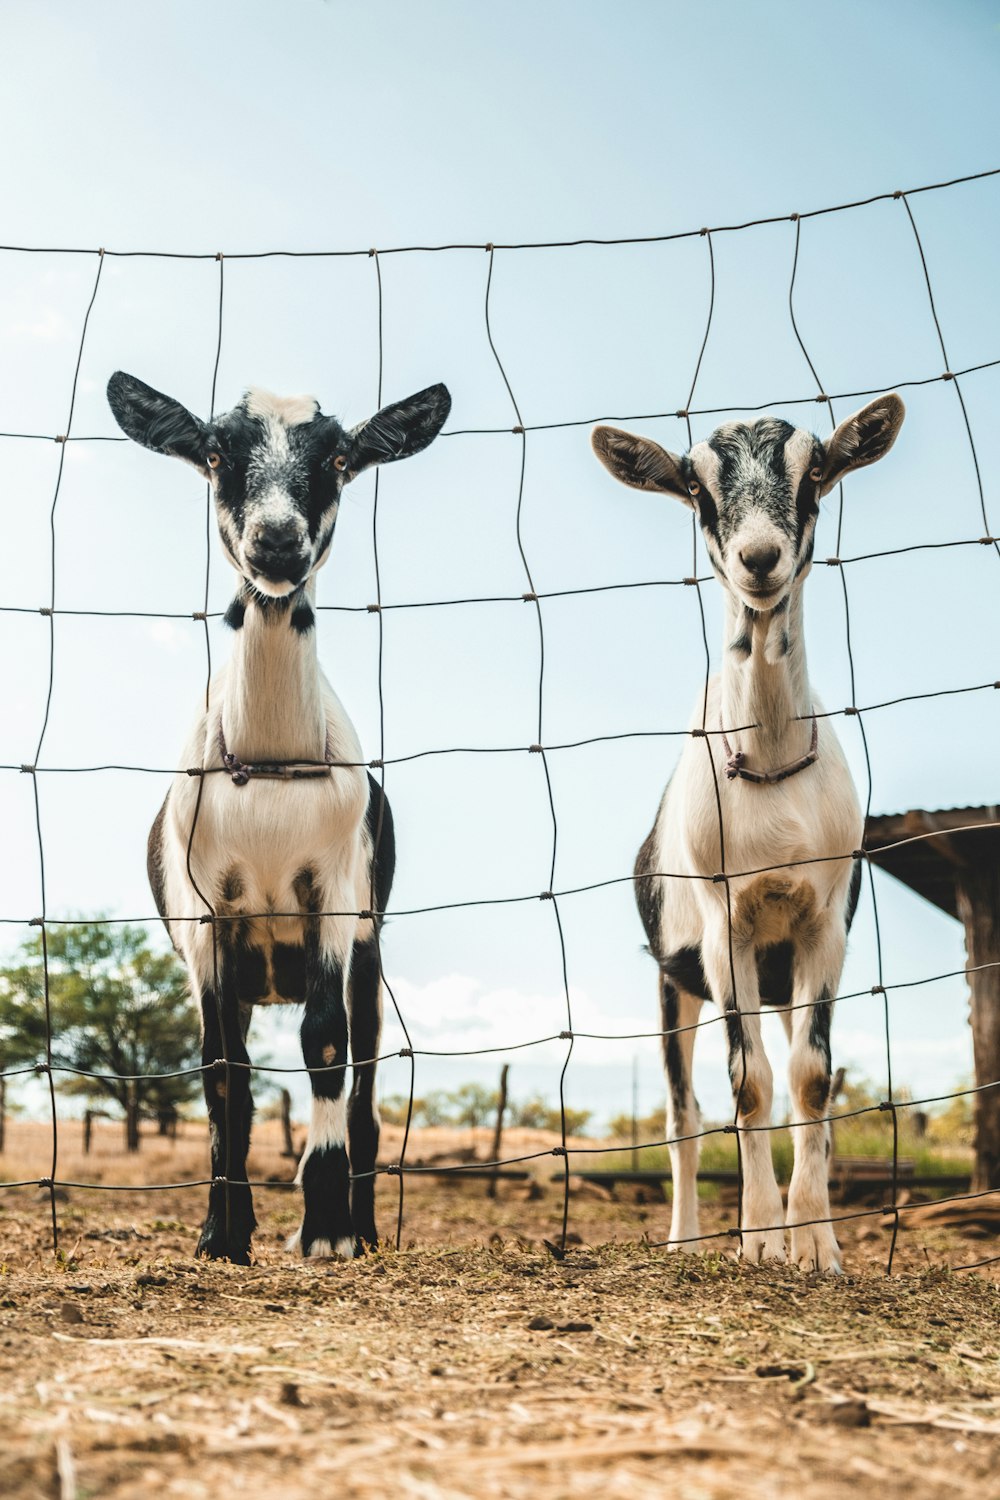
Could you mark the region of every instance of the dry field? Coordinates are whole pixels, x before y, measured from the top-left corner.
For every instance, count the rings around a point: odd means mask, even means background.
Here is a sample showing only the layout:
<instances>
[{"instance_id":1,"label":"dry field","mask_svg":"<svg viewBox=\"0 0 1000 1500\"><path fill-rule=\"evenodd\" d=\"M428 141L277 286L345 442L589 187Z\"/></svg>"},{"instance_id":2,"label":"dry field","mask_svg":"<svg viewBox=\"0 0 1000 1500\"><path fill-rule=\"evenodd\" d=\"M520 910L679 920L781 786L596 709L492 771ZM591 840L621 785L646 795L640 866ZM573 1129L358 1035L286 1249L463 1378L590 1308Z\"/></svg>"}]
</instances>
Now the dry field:
<instances>
[{"instance_id":1,"label":"dry field","mask_svg":"<svg viewBox=\"0 0 1000 1500\"><path fill-rule=\"evenodd\" d=\"M949 1269L996 1253L995 1206L961 1225L926 1211L903 1216L893 1278L883 1275L889 1232L877 1215L842 1225L846 1275L838 1281L738 1265L726 1240L708 1257L669 1256L653 1245L667 1234L667 1206L630 1188L611 1195L573 1182L568 1255L560 1261L545 1244L559 1236L563 1188L545 1180L559 1163L545 1158L533 1183L503 1183L493 1203L478 1180L407 1177L403 1246L349 1265L303 1265L281 1249L298 1216L295 1195L279 1187L258 1191L257 1264L247 1270L192 1261L203 1189L108 1193L74 1189L60 1206L61 1254L54 1261L48 1239L48 1200L33 1188L0 1192L0 1494L22 1500L146 1499L149 1493L212 1498L235 1480L259 1499L312 1497L331 1484L345 1497L526 1497L593 1496L690 1500L879 1494L881 1499L998 1494L996 1456L1000 1425L1000 1288L994 1267L964 1273ZM203 1130L190 1126L175 1144L148 1137L138 1158L123 1155L118 1128L100 1127L91 1156L81 1156L78 1125L61 1127L59 1176L82 1181L161 1183L205 1175ZM9 1179L48 1173L47 1129L14 1122L0 1167ZM279 1156L275 1126L258 1127L251 1174L285 1181L293 1165ZM471 1144L470 1132L427 1130L415 1133L409 1159L431 1159ZM381 1180L382 1232L394 1231L398 1180ZM547 1149L553 1136L511 1131L505 1153ZM711 1228L734 1220L726 1195L706 1207ZM386 1159L398 1148L398 1132L385 1131Z\"/></svg>"}]
</instances>

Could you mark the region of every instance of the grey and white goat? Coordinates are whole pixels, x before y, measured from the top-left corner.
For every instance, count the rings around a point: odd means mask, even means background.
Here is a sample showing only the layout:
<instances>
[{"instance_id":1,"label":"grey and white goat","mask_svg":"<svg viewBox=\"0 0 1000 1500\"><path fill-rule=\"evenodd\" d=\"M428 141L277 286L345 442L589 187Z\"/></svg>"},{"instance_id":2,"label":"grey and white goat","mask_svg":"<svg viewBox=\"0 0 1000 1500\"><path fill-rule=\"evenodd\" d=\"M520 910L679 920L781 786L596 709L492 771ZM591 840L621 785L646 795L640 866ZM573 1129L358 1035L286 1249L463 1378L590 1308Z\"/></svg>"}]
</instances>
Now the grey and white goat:
<instances>
[{"instance_id":1,"label":"grey and white goat","mask_svg":"<svg viewBox=\"0 0 1000 1500\"><path fill-rule=\"evenodd\" d=\"M744 1166L742 1254L750 1261L785 1260L784 1216L767 1134L772 1102L772 1071L761 1042L761 1004L777 1007L790 1041L790 1089L794 1120L809 1122L794 1130L795 1157L787 1208L792 1260L807 1270L839 1271L839 1250L830 1220L828 1182L831 1000L836 995L859 889L860 863L838 857L861 847L864 819L841 747L808 682L803 629L803 585L811 566L819 500L848 473L879 460L892 447L905 413L898 395L885 395L840 424L827 443L776 418L727 423L680 457L652 441L603 425L592 433L596 455L615 477L631 487L673 495L694 509L725 603L724 665L698 702L691 728L710 732L687 742L636 864L635 893L651 952L658 961L673 1193L670 1240L677 1249L698 1247L697 1177L699 1114L690 1071L702 1003L711 998L724 1014ZM758 872L712 881L721 871Z\"/></svg>"},{"instance_id":2,"label":"grey and white goat","mask_svg":"<svg viewBox=\"0 0 1000 1500\"><path fill-rule=\"evenodd\" d=\"M253 1006L273 1002L302 1004L301 1044L312 1087L312 1121L298 1175L305 1211L296 1241L306 1257L348 1257L375 1241L374 1176L379 1127L374 1089L381 1022L381 977L376 928L389 896L394 866L394 830L389 806L365 768L354 727L318 665L315 628L315 574L328 557L343 486L366 468L417 454L438 435L451 406L442 384L387 407L349 432L310 397L280 398L252 388L232 411L205 421L133 377L118 371L107 387L112 412L127 435L150 449L183 458L204 474L212 487L221 542L241 581L225 618L235 634L232 657L211 682L208 705L197 718L181 764L205 768L201 777L176 776L150 834L148 864L154 897L203 1011L204 1086L210 1121L213 1180L197 1253L247 1264L255 1221L246 1167L253 1108L246 1038ZM354 1068L349 1103L344 1089L349 1046Z\"/></svg>"}]
</instances>

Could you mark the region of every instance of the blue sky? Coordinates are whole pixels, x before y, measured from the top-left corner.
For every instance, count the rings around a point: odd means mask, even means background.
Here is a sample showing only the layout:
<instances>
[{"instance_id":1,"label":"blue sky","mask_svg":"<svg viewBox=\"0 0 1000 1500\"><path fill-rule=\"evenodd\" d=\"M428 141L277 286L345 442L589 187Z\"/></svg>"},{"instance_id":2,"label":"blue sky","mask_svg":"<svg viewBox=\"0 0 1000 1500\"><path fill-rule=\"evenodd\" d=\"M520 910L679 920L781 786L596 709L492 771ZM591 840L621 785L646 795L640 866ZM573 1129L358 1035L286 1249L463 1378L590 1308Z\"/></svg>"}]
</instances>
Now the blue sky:
<instances>
[{"instance_id":1,"label":"blue sky","mask_svg":"<svg viewBox=\"0 0 1000 1500\"><path fill-rule=\"evenodd\" d=\"M58 3L9 1L3 10L4 240L13 245L223 253L658 235L802 211L996 167L1000 4L450 3ZM379 536L383 600L394 603L500 595L515 601L385 614L385 755L452 746L526 746L536 739L537 630L514 537L520 443L506 433L451 437L381 477ZM664 244L495 253L491 329L528 424L675 410L686 402L709 307L708 242L700 236ZM56 513L56 606L187 614L203 604L204 489L191 471L128 445L71 444ZM529 904L394 919L385 932L386 966L418 1044L449 1049L521 1041L566 1025L552 908ZM521 753L430 757L386 770L401 842L397 909L543 890L552 836L541 763ZM694 592L675 585L547 601L545 742L685 726L706 667ZM315 394L350 422L374 409L377 372L375 263L362 258L226 262L218 405L225 409L248 383ZM804 340L829 392L882 388L942 372L917 250L900 201L803 222L794 305ZM204 635L191 619L56 619L53 707L41 764L174 766L205 679ZM847 574L858 703L996 680L997 555L974 547L851 564ZM691 524L683 506L613 486L579 427L528 435L523 516L524 545L540 591L681 578L690 572ZM84 351L73 433L113 435L103 385L119 366L207 411L217 330L219 267L215 260L106 259ZM449 429L511 426L511 405L484 336L487 255L476 250L381 257L386 400L443 378L455 397ZM816 391L787 317L795 228L789 221L714 237L716 308L693 405L739 412L760 403L825 433L824 408L784 403ZM953 387L940 383L904 392L910 415L893 455L845 486L841 556L982 534L978 495ZM168 783L165 774L103 772L40 777L50 912L152 913L144 872L145 831ZM0 254L0 430L62 433L96 256ZM555 752L550 757L559 828L557 888L627 875L681 743L665 736ZM868 714L875 811L996 802L996 694L979 693ZM912 198L953 369L1000 358L995 272L1000 178ZM655 1028L654 980L627 884L562 902L575 1025L598 1032ZM372 755L379 740L370 475L351 489L320 586L322 659ZM0 439L0 498L7 530L0 603L31 608L47 601L55 445ZM943 1092L969 1065L965 986L954 979L893 997L894 1075L922 1092ZM48 688L48 624L34 614L0 614L0 763L32 761ZM961 968L960 928L881 876L876 882L887 983ZM30 780L0 771L0 915L31 917L40 901ZM640 1055L642 1105L661 1095L656 1042L579 1045L567 1097L610 1114L627 1102L633 1053ZM807 635L813 684L829 708L851 701L840 574L818 566L807 588ZM870 996L839 1008L836 1060L884 1077L880 1012ZM1000 502L990 448L1000 371L964 381L995 532ZM863 991L878 980L870 899L863 901L842 989ZM562 1046L512 1054L514 1092L554 1089ZM494 1076L499 1059L418 1062L418 1089ZM699 1092L709 1112L726 1108L725 1073L715 1025L700 1047ZM272 1058L296 1062L294 1017L261 1029ZM212 541L210 607L224 609L233 578ZM671 417L636 424L676 450L686 445L684 424ZM856 721L838 725L864 795L868 787ZM818 556L834 553L839 519L834 496L820 524ZM714 662L721 620L715 585L703 589ZM387 1092L405 1082L401 1064L383 1069Z\"/></svg>"}]
</instances>

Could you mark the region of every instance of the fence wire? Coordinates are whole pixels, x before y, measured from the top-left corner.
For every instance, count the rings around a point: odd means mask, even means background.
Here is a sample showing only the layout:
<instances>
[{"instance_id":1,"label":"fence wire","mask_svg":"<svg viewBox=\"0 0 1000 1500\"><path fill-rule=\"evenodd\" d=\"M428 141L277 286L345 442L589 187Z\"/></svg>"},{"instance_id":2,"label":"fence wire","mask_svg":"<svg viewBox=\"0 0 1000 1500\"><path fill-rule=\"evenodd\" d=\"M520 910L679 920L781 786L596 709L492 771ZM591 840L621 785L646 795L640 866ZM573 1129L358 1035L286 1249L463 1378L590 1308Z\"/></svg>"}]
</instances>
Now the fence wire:
<instances>
[{"instance_id":1,"label":"fence wire","mask_svg":"<svg viewBox=\"0 0 1000 1500\"><path fill-rule=\"evenodd\" d=\"M46 1177L0 1182L0 1189L41 1188L48 1192L53 1250L59 1246L58 1190L150 1192L225 1186L228 1218L230 1186L291 1190L295 1184L230 1179L230 1161L223 1176L166 1183L76 1182L60 1176L56 1076L134 1083L240 1070L270 1075L335 1073L401 1058L410 1064L406 1113L399 1159L353 1177L394 1176L398 1184L396 1243L402 1242L406 1177L470 1172L467 1165L431 1167L407 1161L416 1092L417 1057L481 1057L565 1043L559 1078L560 1145L476 1164L481 1173L556 1157L564 1162L560 1254L567 1253L571 1199L569 1157L619 1155L623 1146L568 1146L566 1083L576 1041L660 1041L727 1021L722 1010L690 1025L628 1033L574 1030L567 952L560 902L634 881L631 873L559 889L556 880L559 829L551 758L584 747L632 739L703 738L714 780L721 854L720 869L710 876L660 870L646 878L722 883L729 905L733 880L808 864L861 859L867 870L874 926L877 982L866 989L784 1007L788 1012L881 995L887 1093L878 1102L812 1119L760 1125L739 1124L746 1069L745 1019L773 1013L773 1007L738 1010L742 1069L732 1121L687 1135L635 1143L630 1149L639 1153L714 1136L735 1136L738 1168L737 1224L697 1235L698 1242L740 1240L743 1233L743 1136L824 1125L871 1115L888 1115L892 1123L891 1195L884 1204L818 1220L762 1226L767 1231L871 1218L892 1221L886 1273L892 1270L900 1221L922 1205L900 1200L899 1113L985 1094L1000 1087L1000 1078L920 1099L900 1098L894 1088L889 993L1000 968L998 961L901 982L886 983L873 856L916 843L997 826L981 822L915 834L888 844L750 869L727 869L724 819L710 738L755 725L708 726L706 695L701 727L639 729L546 743L545 603L556 599L634 590L692 589L705 662L705 689L711 674L711 652L702 587L713 575L698 573L699 527L692 514L690 575L547 591L537 590L522 531L529 434L589 426L600 421L638 422L671 417L684 424L689 448L693 442L692 418L816 404L826 406L833 431L839 402L945 382L954 388L974 470L983 534L842 556L844 523L843 486L838 486L836 553L817 562L840 571L851 703L815 716L856 718L865 762L865 820L871 817L873 782L865 716L903 704L1000 690L1000 680L945 686L858 706L848 569L877 560L937 549L989 547L1000 557L1000 541L988 515L980 462L961 382L1000 365L1000 357L956 370L950 364L925 250L910 199L999 175L1000 168L910 189L892 191L834 206L666 235L540 242L395 246L385 249L197 253L4 245L0 253L96 257L96 272L82 322L63 432L0 432L0 440L56 443L60 450L49 514L49 598L42 606L0 604L2 614L43 616L48 622L48 666L43 715L32 763L0 765L0 771L31 776L41 901L38 915L0 915L0 925L40 929L45 1013L45 1062L0 1070L0 1080L37 1076L47 1082L51 1136L50 1170ZM378 911L373 871L367 911L317 914L373 920L378 968L406 1045L368 1057L313 1068L255 1064L230 1056L218 977L220 924L249 916L299 916L299 912L222 915L196 884L190 860L205 778L224 767L168 767L120 763L42 766L55 684L55 620L64 617L193 621L204 632L206 708L212 675L210 591L213 536L213 496L206 485L203 607L192 612L60 608L57 601L56 522L67 447L75 443L128 443L124 436L73 433L74 411L88 330L107 257L216 262L218 279L217 322L210 402L213 412L224 331L226 260L368 258L373 262L377 297L378 408L382 401L384 364L382 257L459 253L473 250L488 255L483 313L486 341L515 418L511 426L447 429L441 438L516 436L520 446L514 530L526 588L520 594L469 596L408 602L383 600L379 550L379 470L375 468L372 531L375 599L367 605L318 605L320 611L375 614L377 621L378 755L365 762L332 761L331 765L375 770L383 799L375 834L375 853L382 837L387 768L433 757L535 755L542 775L551 830L546 890ZM198 1066L161 1073L113 1074L75 1068L55 1061L47 930L72 923L48 914L40 781L46 774L186 774L200 783L187 849L189 879L207 910L202 917L168 919L212 925L217 1017L223 1056ZM704 238L708 258L709 295L705 326L685 404L672 410L584 417L556 422L525 423L491 324L491 297L497 253L665 243ZM565 1028L488 1047L451 1049L416 1048L382 960L379 919L534 902L550 902L565 1005ZM912 234L944 370L872 388L828 393L796 319L795 296L803 222L892 200L901 203ZM537 621L537 738L529 745L442 745L396 756L386 755L383 616L388 612L488 605L528 605ZM795 240L787 307L792 330L816 391L748 406L697 407L693 404L716 308L713 237L782 222L794 223ZM158 915L88 919L96 927L160 920ZM934 1200L943 1204L967 1203L992 1196L989 1189ZM956 1271L980 1269L1000 1261L997 1254L952 1267ZM729 968L735 998L736 976L729 906Z\"/></svg>"}]
</instances>

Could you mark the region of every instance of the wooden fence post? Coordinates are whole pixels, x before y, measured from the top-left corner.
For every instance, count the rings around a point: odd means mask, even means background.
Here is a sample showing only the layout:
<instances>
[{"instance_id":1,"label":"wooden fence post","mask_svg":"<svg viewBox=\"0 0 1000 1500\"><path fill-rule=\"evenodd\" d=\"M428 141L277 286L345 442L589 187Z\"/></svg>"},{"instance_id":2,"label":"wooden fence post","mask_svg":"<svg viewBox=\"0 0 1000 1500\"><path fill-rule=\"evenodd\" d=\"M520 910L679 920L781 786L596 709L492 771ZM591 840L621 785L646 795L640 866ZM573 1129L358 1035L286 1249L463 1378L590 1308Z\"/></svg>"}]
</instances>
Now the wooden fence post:
<instances>
[{"instance_id":1,"label":"wooden fence post","mask_svg":"<svg viewBox=\"0 0 1000 1500\"><path fill-rule=\"evenodd\" d=\"M496 1120L491 1150L491 1160L495 1162L500 1158L504 1117L507 1103L507 1090L509 1065L504 1064L501 1070ZM497 1188L497 1174L498 1168L494 1168L487 1185L487 1196L492 1199L496 1198Z\"/></svg>"},{"instance_id":2,"label":"wooden fence post","mask_svg":"<svg viewBox=\"0 0 1000 1500\"><path fill-rule=\"evenodd\" d=\"M283 1087L280 1091L281 1122L283 1137L283 1148L281 1153L282 1157L292 1158L296 1156L292 1134L291 1123L291 1096L289 1090Z\"/></svg>"}]
</instances>

